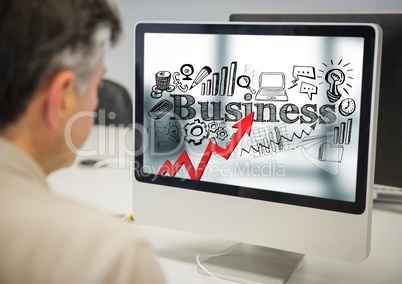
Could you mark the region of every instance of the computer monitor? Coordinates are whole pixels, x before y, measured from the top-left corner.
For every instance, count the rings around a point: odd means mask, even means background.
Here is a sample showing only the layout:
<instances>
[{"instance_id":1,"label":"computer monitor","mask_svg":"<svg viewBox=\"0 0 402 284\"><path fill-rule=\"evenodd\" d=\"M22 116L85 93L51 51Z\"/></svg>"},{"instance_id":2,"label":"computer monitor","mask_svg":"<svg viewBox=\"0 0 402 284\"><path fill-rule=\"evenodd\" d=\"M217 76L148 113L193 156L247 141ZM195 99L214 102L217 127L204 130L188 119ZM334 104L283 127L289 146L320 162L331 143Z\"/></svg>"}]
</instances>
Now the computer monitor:
<instances>
[{"instance_id":1,"label":"computer monitor","mask_svg":"<svg viewBox=\"0 0 402 284\"><path fill-rule=\"evenodd\" d=\"M134 173L133 210L136 222L192 232L258 246L294 252L291 263L298 264L303 253L350 261L362 261L369 254L373 176L373 156L376 119L376 96L381 33L376 25L352 24L269 24L203 23L139 23L135 30L135 92L136 152ZM280 79L280 90L273 91L263 100L255 99L266 74ZM223 260L217 267L228 266L233 262ZM242 271L248 266L240 265Z\"/></svg>"},{"instance_id":2,"label":"computer monitor","mask_svg":"<svg viewBox=\"0 0 402 284\"><path fill-rule=\"evenodd\" d=\"M383 45L380 86L378 126L375 178L375 186L374 197L378 200L398 201L402 199L402 177L400 170L402 167L402 151L400 151L400 147L402 139L402 124L395 121L399 115L400 111L398 106L402 104L402 52L402 13L389 12L383 13L326 13L322 14L300 13L262 13L258 14L238 13L230 15L230 21L263 22L357 22L375 23L381 26L383 33Z\"/></svg>"}]
</instances>

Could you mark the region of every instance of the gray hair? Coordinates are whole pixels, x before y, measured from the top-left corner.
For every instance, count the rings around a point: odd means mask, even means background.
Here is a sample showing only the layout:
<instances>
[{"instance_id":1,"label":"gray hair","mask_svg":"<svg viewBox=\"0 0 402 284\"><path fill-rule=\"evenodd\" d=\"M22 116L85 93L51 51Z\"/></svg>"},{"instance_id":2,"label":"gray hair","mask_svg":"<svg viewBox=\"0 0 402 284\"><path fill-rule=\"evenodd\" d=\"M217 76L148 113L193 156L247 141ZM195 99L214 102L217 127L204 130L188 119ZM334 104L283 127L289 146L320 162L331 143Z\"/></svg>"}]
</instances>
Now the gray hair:
<instances>
[{"instance_id":1,"label":"gray hair","mask_svg":"<svg viewBox=\"0 0 402 284\"><path fill-rule=\"evenodd\" d=\"M80 96L84 94L88 86L90 78L99 64L110 36L110 29L107 27L98 27L97 31L93 34L89 45L85 46L81 45L74 49L67 47L54 57L48 67L48 69L44 74L43 79L45 79L51 74L58 70L62 70L64 69L73 71L76 76L76 90Z\"/></svg>"},{"instance_id":2,"label":"gray hair","mask_svg":"<svg viewBox=\"0 0 402 284\"><path fill-rule=\"evenodd\" d=\"M111 0L0 0L0 131L4 130L8 125L16 121L24 113L36 90L49 76L61 70L72 70L76 76L76 89L79 94L85 93L89 80L99 63L106 45L109 43L114 44L121 32L121 24L116 7Z\"/></svg>"}]
</instances>

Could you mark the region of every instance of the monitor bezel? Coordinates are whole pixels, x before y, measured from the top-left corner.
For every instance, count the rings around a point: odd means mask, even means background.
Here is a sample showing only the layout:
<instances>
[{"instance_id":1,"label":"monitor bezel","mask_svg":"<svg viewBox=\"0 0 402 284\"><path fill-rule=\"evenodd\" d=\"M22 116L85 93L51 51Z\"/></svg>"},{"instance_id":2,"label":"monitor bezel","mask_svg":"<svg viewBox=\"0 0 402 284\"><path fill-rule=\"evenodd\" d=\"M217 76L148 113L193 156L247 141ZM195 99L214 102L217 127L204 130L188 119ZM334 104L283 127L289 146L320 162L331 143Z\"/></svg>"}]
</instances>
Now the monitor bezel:
<instances>
[{"instance_id":1,"label":"monitor bezel","mask_svg":"<svg viewBox=\"0 0 402 284\"><path fill-rule=\"evenodd\" d=\"M370 188L369 179L370 153L373 118L374 114L373 107L373 98L375 81L376 55L378 33L375 25L365 24L293 23L289 24L279 23L262 24L250 23L153 23L138 23L135 32L135 126L144 126L144 100L143 96L144 90L144 34L149 33L211 34L241 34L264 35L330 36L353 37L364 37L364 50L360 128L358 154L356 190L356 198L353 202L272 191L264 189L246 188L237 186L165 176L151 174L143 172L143 156L141 152L136 154L135 161L139 169L133 173L137 181L206 192L273 202L353 214L361 214L366 211L367 195ZM251 190L257 193L254 197L247 197L239 196L239 191L244 189ZM136 139L135 149L139 149L143 141Z\"/></svg>"}]
</instances>

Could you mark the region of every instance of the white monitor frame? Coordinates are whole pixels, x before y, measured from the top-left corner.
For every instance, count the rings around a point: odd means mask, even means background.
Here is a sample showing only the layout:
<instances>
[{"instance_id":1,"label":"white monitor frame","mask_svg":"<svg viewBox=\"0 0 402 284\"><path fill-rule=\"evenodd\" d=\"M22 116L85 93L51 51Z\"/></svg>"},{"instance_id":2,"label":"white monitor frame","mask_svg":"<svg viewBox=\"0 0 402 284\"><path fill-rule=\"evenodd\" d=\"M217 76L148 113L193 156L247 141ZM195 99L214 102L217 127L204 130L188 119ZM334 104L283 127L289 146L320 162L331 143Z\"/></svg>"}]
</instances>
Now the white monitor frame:
<instances>
[{"instance_id":1,"label":"white monitor frame","mask_svg":"<svg viewBox=\"0 0 402 284\"><path fill-rule=\"evenodd\" d=\"M155 176L146 176L147 182L137 180L141 173L136 162L133 190L133 213L138 223L163 227L196 233L251 244L348 261L362 261L368 256L370 249L371 215L372 205L372 192L374 181L374 158L376 126L378 84L379 74L378 70L381 47L381 32L378 26L369 24L344 24L343 27L361 27L372 31L371 61L373 65L369 68L372 76L366 92L371 97L364 110L368 116L366 128L365 153L360 153L365 161L365 166L360 173L365 185L364 194L358 197L360 204L351 209L338 208L336 203L326 208L311 199L307 199L299 205L297 199L286 204L280 203L280 199L270 201L247 198L190 189L175 181L176 186L169 186L167 178L162 183L154 181ZM340 24L301 24L276 24L216 23L212 24L200 23L139 23L136 28L135 42L136 52L135 76L136 80L135 122L139 123L144 112L139 96L143 95L142 73L143 37L146 32L174 33L177 28L179 32L197 30L209 31L205 26L211 27L224 26L230 30L249 30L257 27L269 30L279 27L286 30L293 27L296 33L300 32L304 34L317 28L323 33L331 34ZM141 135L137 135L136 149L141 148ZM142 158L139 154L135 161Z\"/></svg>"}]
</instances>

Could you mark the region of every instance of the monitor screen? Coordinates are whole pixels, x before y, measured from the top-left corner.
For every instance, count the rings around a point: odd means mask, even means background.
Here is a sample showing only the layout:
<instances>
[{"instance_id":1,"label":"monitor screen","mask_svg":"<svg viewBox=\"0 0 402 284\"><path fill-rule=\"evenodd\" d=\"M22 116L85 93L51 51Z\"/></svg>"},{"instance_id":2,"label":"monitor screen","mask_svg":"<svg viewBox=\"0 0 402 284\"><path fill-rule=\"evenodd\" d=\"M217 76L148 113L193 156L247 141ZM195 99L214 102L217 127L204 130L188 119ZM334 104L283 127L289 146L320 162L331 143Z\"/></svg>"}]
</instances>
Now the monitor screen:
<instances>
[{"instance_id":1,"label":"monitor screen","mask_svg":"<svg viewBox=\"0 0 402 284\"><path fill-rule=\"evenodd\" d=\"M280 88L284 89L285 87L285 76L283 73L269 72L262 72L259 77L259 88Z\"/></svg>"},{"instance_id":2,"label":"monitor screen","mask_svg":"<svg viewBox=\"0 0 402 284\"><path fill-rule=\"evenodd\" d=\"M350 22L357 23L362 22L371 23L375 23L381 26L383 33L383 47L381 69L377 143L376 158L375 181L376 193L381 196L384 192L382 198L386 198L387 193L395 192L402 189L402 177L400 173L402 166L402 153L399 149L402 138L402 124L394 122L399 113L398 105L402 103L401 89L402 91L402 70L400 67L402 64L402 54L400 51L402 48L402 13L345 13L311 14L301 13L297 14L271 13L250 14L246 13L237 13L230 16L230 21L265 22Z\"/></svg>"},{"instance_id":3,"label":"monitor screen","mask_svg":"<svg viewBox=\"0 0 402 284\"><path fill-rule=\"evenodd\" d=\"M166 227L254 245L351 261L362 261L369 254L373 176L372 154L375 149L377 70L380 51L381 33L377 25L361 24L328 24L164 23L138 23L135 29L135 156L133 195L133 213L138 223Z\"/></svg>"},{"instance_id":4,"label":"monitor screen","mask_svg":"<svg viewBox=\"0 0 402 284\"><path fill-rule=\"evenodd\" d=\"M370 112L372 98L374 33L370 27L290 26L249 27L238 29L231 25L198 27L147 25L138 25L143 48L139 53L139 68L136 98L136 123L144 126L146 133L140 143L148 147L136 158L141 170L136 172L136 178L140 181L255 199L280 202L360 214L365 210L366 183L368 163Z\"/></svg>"}]
</instances>

